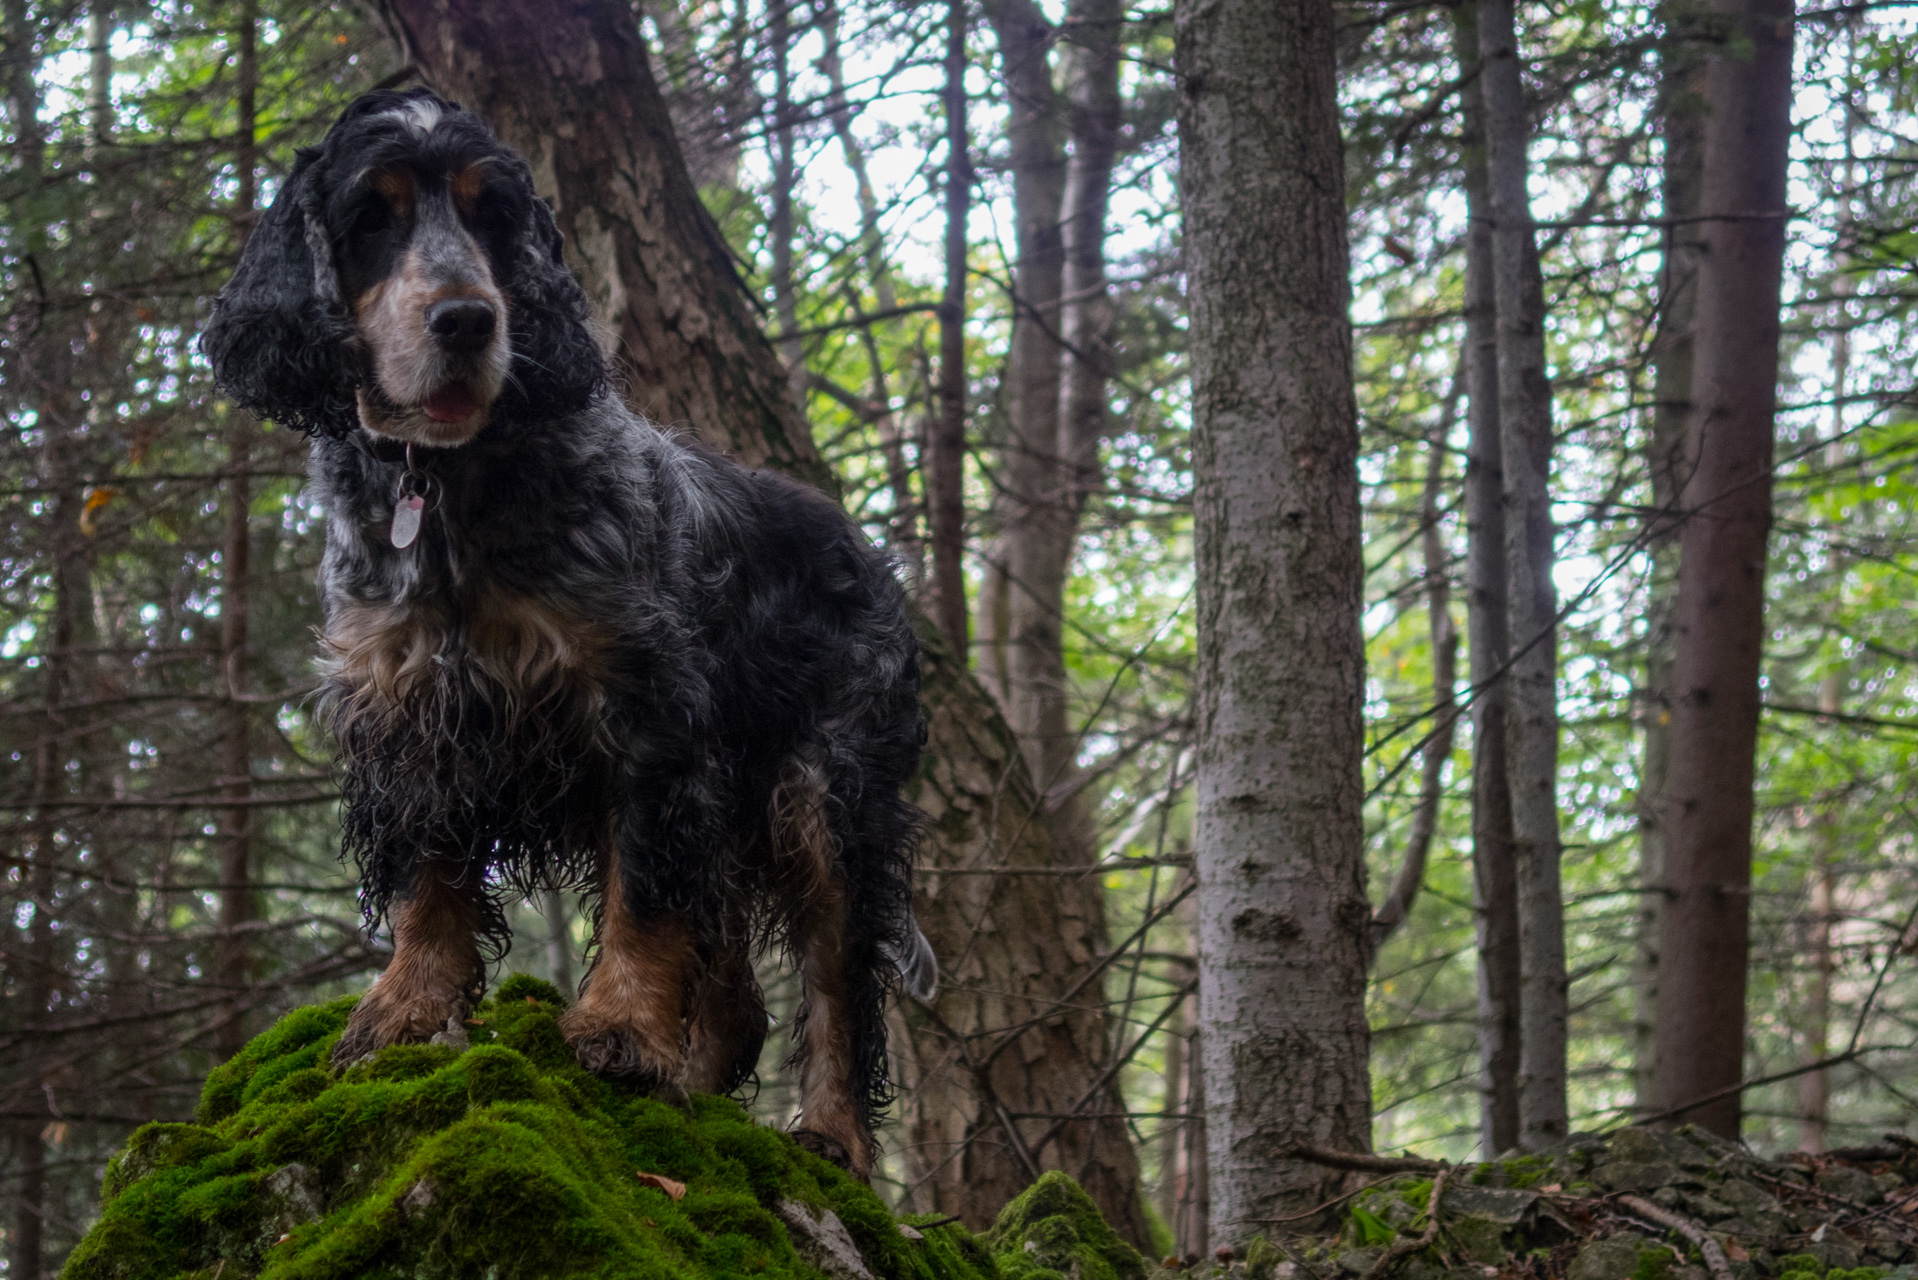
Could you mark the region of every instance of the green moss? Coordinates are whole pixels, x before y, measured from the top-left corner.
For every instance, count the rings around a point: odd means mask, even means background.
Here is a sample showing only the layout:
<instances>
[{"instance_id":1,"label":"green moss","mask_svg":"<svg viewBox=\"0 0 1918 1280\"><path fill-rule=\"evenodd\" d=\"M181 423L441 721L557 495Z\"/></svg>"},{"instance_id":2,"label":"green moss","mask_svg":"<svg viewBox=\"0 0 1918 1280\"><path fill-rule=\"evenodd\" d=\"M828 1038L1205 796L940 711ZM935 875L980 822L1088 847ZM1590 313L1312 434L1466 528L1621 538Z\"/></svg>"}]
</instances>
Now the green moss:
<instances>
[{"instance_id":1,"label":"green moss","mask_svg":"<svg viewBox=\"0 0 1918 1280\"><path fill-rule=\"evenodd\" d=\"M1041 1280L1076 1270L1078 1280L1144 1280L1144 1263L1102 1220L1084 1192L1062 1175L1050 1174L1005 1210L988 1243L933 1215L915 1240L871 1190L722 1098L696 1097L688 1113L578 1070L554 1023L564 1001L549 984L515 974L468 1021L471 1048L395 1045L335 1076L326 1062L354 1004L348 999L291 1013L208 1077L195 1124L145 1125L108 1167L102 1217L70 1257L63 1275L71 1280L176 1280L220 1274L223 1280L344 1280L348 1277L632 1277L647 1280L704 1280L708 1277L820 1280L778 1212L784 1200L837 1214L878 1280ZM637 1181L639 1171L663 1174L688 1186L681 1201Z\"/></svg>"},{"instance_id":2,"label":"green moss","mask_svg":"<svg viewBox=\"0 0 1918 1280\"><path fill-rule=\"evenodd\" d=\"M1825 1275L1826 1267L1824 1261L1815 1254L1807 1253L1796 1253L1779 1257L1777 1261L1777 1269L1781 1277L1794 1272L1810 1272L1813 1280Z\"/></svg>"},{"instance_id":3,"label":"green moss","mask_svg":"<svg viewBox=\"0 0 1918 1280\"><path fill-rule=\"evenodd\" d=\"M1631 1274L1631 1280L1670 1280L1673 1269L1673 1259L1669 1250L1647 1245L1640 1248L1636 1264Z\"/></svg>"},{"instance_id":4,"label":"green moss","mask_svg":"<svg viewBox=\"0 0 1918 1280\"><path fill-rule=\"evenodd\" d=\"M988 1237L1003 1280L1051 1280L1072 1275L1077 1280L1144 1280L1145 1266L1139 1254L1106 1224L1090 1197L1065 1174L1049 1172L1002 1210Z\"/></svg>"}]
</instances>

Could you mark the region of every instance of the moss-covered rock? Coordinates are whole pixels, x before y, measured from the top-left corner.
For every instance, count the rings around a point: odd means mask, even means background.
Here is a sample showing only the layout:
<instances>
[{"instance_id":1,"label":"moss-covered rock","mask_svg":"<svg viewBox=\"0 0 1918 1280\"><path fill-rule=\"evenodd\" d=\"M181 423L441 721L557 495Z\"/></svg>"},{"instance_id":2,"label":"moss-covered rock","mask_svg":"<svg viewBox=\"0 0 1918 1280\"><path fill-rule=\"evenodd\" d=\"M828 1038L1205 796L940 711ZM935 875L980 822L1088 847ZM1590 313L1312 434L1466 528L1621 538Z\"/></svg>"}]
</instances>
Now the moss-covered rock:
<instances>
[{"instance_id":1,"label":"moss-covered rock","mask_svg":"<svg viewBox=\"0 0 1918 1280\"><path fill-rule=\"evenodd\" d=\"M1042 1267L1087 1280L1143 1280L1143 1267L1071 1181L1053 1174L1009 1207L989 1247L955 1224L906 1231L874 1192L723 1098L696 1097L687 1112L578 1070L554 1023L563 1001L547 983L515 975L468 1020L468 1045L393 1046L335 1076L326 1066L354 1000L294 1011L211 1075L194 1124L152 1124L137 1131L106 1173L102 1217L67 1262L67 1280L344 1279L348 1277L641 1277L664 1280L743 1276L805 1280L862 1266L874 1280L1026 1280ZM822 1238L858 1256L837 1263ZM640 1173L660 1174L668 1189L640 1180Z\"/></svg>"},{"instance_id":2,"label":"moss-covered rock","mask_svg":"<svg viewBox=\"0 0 1918 1280\"><path fill-rule=\"evenodd\" d=\"M1005 1280L1145 1280L1146 1265L1136 1250L1117 1235L1103 1219L1091 1198L1066 1174L1051 1171L1002 1210L987 1238Z\"/></svg>"}]
</instances>

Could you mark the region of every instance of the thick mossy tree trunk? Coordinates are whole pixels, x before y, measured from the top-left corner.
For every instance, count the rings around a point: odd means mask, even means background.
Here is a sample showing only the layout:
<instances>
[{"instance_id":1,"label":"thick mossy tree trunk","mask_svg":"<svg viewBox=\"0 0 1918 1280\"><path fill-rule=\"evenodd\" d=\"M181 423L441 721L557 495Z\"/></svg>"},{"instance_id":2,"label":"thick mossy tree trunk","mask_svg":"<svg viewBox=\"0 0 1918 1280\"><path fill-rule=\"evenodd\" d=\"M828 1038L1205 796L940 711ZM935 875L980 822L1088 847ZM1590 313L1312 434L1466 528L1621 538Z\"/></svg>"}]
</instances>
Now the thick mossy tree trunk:
<instances>
[{"instance_id":1,"label":"thick mossy tree trunk","mask_svg":"<svg viewBox=\"0 0 1918 1280\"><path fill-rule=\"evenodd\" d=\"M935 1009L906 1011L900 1144L914 1205L956 1214L980 1228L1040 1169L1062 1169L1082 1181L1117 1230L1145 1243L1137 1170L1105 1038L1100 960L1105 948L1097 877L1016 874L1022 868L1070 865L1041 820L1022 754L990 698L928 626L921 626L930 737L926 765L912 797L931 818L916 909L945 971ZM429 85L490 118L504 139L527 155L591 297L616 334L629 401L661 422L686 424L745 463L777 467L830 489L834 485L726 249L686 172L631 9L613 0L583 0L556 6L524 0L388 0L383 10Z\"/></svg>"},{"instance_id":2,"label":"thick mossy tree trunk","mask_svg":"<svg viewBox=\"0 0 1918 1280\"><path fill-rule=\"evenodd\" d=\"M1190 296L1198 601L1196 849L1200 890L1200 1010L1214 1244L1235 1245L1329 1199L1342 1176L1291 1157L1300 1142L1362 1151L1370 1145L1369 1033L1364 1010L1370 909L1362 883L1361 534L1343 162L1336 89L1335 8L1328 0L1180 0L1175 9L1182 199Z\"/></svg>"}]
</instances>

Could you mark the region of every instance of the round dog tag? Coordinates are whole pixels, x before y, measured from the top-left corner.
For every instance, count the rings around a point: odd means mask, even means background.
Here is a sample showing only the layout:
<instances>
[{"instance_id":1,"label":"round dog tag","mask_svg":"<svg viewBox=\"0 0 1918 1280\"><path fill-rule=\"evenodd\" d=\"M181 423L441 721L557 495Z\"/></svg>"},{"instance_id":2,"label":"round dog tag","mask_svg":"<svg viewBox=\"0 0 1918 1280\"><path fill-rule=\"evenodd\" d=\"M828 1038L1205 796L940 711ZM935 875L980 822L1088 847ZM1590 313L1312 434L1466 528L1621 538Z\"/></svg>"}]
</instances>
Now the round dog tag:
<instances>
[{"instance_id":1,"label":"round dog tag","mask_svg":"<svg viewBox=\"0 0 1918 1280\"><path fill-rule=\"evenodd\" d=\"M416 540L421 528L425 503L424 497L420 495L408 495L400 498L395 506L390 533L391 544L399 550L409 546Z\"/></svg>"}]
</instances>

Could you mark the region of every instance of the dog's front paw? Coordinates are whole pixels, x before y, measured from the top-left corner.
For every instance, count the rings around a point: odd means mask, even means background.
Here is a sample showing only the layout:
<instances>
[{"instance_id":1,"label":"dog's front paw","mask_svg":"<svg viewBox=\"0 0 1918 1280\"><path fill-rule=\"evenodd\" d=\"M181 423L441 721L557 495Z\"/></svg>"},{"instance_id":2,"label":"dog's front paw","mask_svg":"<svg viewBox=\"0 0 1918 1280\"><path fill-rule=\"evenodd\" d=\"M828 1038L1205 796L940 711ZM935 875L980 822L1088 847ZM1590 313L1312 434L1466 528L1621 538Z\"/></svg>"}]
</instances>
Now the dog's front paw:
<instances>
[{"instance_id":1,"label":"dog's front paw","mask_svg":"<svg viewBox=\"0 0 1918 1280\"><path fill-rule=\"evenodd\" d=\"M790 1131L790 1135L800 1147L848 1172L855 1172L851 1151L842 1143L813 1129L799 1128Z\"/></svg>"},{"instance_id":2,"label":"dog's front paw","mask_svg":"<svg viewBox=\"0 0 1918 1280\"><path fill-rule=\"evenodd\" d=\"M382 978L355 1007L345 1031L331 1054L331 1065L340 1071L392 1044L422 1043L444 1034L449 1026L458 1027L470 1007L466 996L456 992L428 993L412 992L403 997L383 991L387 982Z\"/></svg>"},{"instance_id":3,"label":"dog's front paw","mask_svg":"<svg viewBox=\"0 0 1918 1280\"><path fill-rule=\"evenodd\" d=\"M684 1109L690 1105L687 1093L678 1081L679 1064L647 1044L647 1038L639 1028L594 1016L588 1008L576 1007L559 1018L560 1029L583 1069L601 1077L624 1082L660 1100Z\"/></svg>"}]
</instances>

